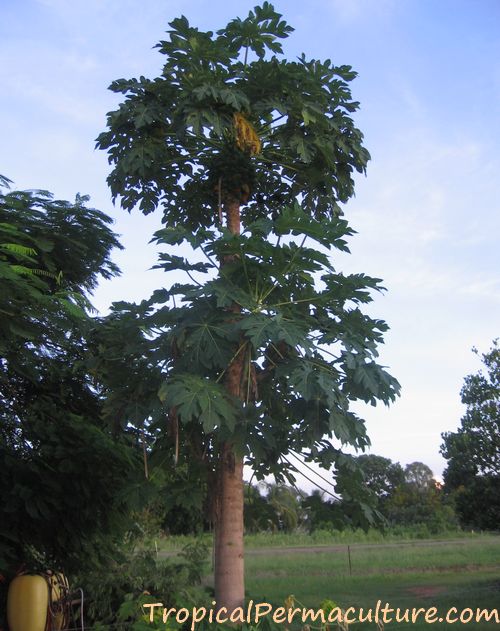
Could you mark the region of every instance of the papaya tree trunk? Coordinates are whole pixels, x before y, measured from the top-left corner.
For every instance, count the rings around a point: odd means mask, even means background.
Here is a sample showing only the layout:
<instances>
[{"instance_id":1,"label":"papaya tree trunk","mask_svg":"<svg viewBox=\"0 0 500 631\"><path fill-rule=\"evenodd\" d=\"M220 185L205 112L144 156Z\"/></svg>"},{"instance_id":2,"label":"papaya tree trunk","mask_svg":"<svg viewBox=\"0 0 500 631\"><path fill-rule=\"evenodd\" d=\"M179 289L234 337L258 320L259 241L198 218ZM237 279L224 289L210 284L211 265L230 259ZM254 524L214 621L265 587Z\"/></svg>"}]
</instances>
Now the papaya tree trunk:
<instances>
[{"instance_id":1,"label":"papaya tree trunk","mask_svg":"<svg viewBox=\"0 0 500 631\"><path fill-rule=\"evenodd\" d=\"M243 538L244 524L243 520L244 500L243 473L243 457L237 454L232 443L226 442L221 447L217 471L217 495L215 545L215 597L218 608L225 607L228 612L244 605L244 549ZM226 372L225 385L231 395L241 398L244 369L244 352L239 352L233 359ZM234 234L240 234L240 201L232 198L224 203L227 219L227 227ZM230 310L236 314L240 313L240 307L234 303ZM222 264L229 263L227 258Z\"/></svg>"},{"instance_id":2,"label":"papaya tree trunk","mask_svg":"<svg viewBox=\"0 0 500 631\"><path fill-rule=\"evenodd\" d=\"M215 565L215 597L218 608L224 607L230 612L244 604L244 559L243 536L243 459L236 456L232 445L224 443L220 456L218 474L218 506L216 526Z\"/></svg>"}]
</instances>

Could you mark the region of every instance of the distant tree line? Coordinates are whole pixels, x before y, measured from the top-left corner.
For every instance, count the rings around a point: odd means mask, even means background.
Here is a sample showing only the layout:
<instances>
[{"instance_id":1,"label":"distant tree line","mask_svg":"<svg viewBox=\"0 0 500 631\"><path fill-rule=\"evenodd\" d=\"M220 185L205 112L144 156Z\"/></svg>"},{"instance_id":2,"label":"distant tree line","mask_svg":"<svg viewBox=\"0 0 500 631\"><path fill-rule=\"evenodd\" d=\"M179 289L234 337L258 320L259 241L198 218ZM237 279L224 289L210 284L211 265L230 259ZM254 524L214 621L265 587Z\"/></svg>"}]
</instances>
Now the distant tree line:
<instances>
[{"instance_id":1,"label":"distant tree line","mask_svg":"<svg viewBox=\"0 0 500 631\"><path fill-rule=\"evenodd\" d=\"M336 481L339 497L335 498L327 492L317 489L308 494L289 484L262 482L258 484L246 483L245 496L245 529L247 533L334 530L375 527L382 530L396 526L424 526L425 533L434 534L459 527L451 498L434 478L431 469L421 462L415 462L403 467L387 458L375 455L361 455L353 459L353 468L350 475L339 475ZM154 525L169 534L190 534L211 528L203 509L203 502L186 510L183 497L179 495L177 505L167 501L156 503ZM356 478L357 487L353 488L352 477ZM353 494L341 492L347 487ZM161 493L158 497L169 497ZM153 518L150 511L147 518Z\"/></svg>"}]
</instances>

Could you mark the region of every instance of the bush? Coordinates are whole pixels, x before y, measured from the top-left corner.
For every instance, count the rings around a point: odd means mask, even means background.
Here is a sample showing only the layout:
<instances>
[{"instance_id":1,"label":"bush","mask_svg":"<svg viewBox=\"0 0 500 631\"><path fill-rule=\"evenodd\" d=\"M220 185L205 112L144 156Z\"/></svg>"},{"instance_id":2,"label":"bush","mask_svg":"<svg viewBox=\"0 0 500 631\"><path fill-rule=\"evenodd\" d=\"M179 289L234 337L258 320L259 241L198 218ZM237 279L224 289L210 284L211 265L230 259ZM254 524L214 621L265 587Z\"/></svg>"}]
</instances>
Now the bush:
<instances>
[{"instance_id":1,"label":"bush","mask_svg":"<svg viewBox=\"0 0 500 631\"><path fill-rule=\"evenodd\" d=\"M82 587L85 594L85 612L86 624L100 631L139 631L145 628L151 630L156 628L150 622L141 606L146 602L162 602L169 606L176 607L192 602L196 589L200 590L200 585L208 550L205 544L195 542L184 547L181 553L171 560L159 559L151 552L132 553L119 562L115 562L106 567L91 571L74 578L73 583ZM168 628L162 625L161 630Z\"/></svg>"}]
</instances>

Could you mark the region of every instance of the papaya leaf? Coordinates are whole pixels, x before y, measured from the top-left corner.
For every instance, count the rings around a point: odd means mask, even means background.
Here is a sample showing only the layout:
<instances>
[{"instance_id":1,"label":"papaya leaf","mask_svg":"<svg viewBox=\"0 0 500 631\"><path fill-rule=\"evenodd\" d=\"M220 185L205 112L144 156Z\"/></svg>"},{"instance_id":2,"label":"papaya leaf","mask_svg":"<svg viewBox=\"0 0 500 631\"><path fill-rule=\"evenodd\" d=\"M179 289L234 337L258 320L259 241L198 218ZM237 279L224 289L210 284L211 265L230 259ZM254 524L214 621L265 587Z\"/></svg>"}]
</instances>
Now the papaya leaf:
<instances>
[{"instance_id":1,"label":"papaya leaf","mask_svg":"<svg viewBox=\"0 0 500 631\"><path fill-rule=\"evenodd\" d=\"M181 421L186 424L192 420L200 422L206 432L212 432L216 427L227 426L230 430L234 430L236 415L234 406L229 399L226 391L222 385L202 377L187 373L175 375L162 384L158 393L160 400L170 408L175 407Z\"/></svg>"}]
</instances>

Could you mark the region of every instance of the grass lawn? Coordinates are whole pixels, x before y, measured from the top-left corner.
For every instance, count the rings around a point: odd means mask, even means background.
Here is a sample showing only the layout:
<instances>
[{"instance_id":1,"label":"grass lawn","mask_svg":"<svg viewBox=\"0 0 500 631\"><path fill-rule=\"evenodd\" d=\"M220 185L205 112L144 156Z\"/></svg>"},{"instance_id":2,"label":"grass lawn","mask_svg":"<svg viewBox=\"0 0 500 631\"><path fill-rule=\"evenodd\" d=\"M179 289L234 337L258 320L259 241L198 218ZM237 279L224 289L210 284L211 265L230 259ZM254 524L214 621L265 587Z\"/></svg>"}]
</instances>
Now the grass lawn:
<instances>
[{"instance_id":1,"label":"grass lawn","mask_svg":"<svg viewBox=\"0 0 500 631\"><path fill-rule=\"evenodd\" d=\"M404 609L437 607L439 616L453 606L460 610L467 607L492 609L500 607L500 569L472 572L448 572L418 573L410 572L403 574L340 577L294 576L261 579L257 574L248 573L247 588L255 601L279 603L283 601L283 595L292 593L301 604L317 609L320 602L325 598L330 598L345 609L351 607L374 608L378 599L394 608L399 607ZM465 626L469 629L485 629L495 627L493 623L483 623L463 625L427 624L423 620L411 625L411 629L422 630L431 628L456 627ZM351 625L351 629L366 629L375 628L374 623ZM388 629L407 629L410 625L393 623L387 625Z\"/></svg>"},{"instance_id":2,"label":"grass lawn","mask_svg":"<svg viewBox=\"0 0 500 631\"><path fill-rule=\"evenodd\" d=\"M453 606L458 609L473 608L500 609L500 536L478 536L454 541L415 541L398 544L351 544L352 575L349 571L347 546L312 547L307 551L303 549L248 549L246 557L246 590L255 601L264 601L280 604L292 593L302 605L316 609L324 599L331 599L343 607L375 607L378 600L400 608L436 607L440 616ZM386 625L386 629L406 629L419 630L448 627L486 630L496 627L494 622L442 624L437 623L430 625L423 620L414 624L394 623ZM376 628L376 624L350 625L351 630Z\"/></svg>"}]
</instances>

